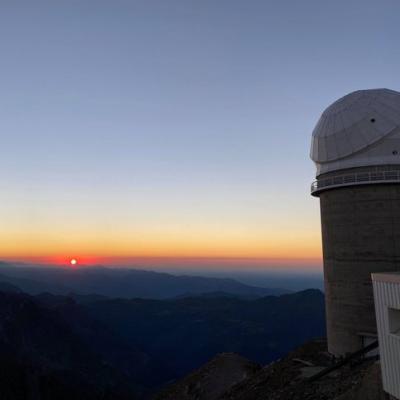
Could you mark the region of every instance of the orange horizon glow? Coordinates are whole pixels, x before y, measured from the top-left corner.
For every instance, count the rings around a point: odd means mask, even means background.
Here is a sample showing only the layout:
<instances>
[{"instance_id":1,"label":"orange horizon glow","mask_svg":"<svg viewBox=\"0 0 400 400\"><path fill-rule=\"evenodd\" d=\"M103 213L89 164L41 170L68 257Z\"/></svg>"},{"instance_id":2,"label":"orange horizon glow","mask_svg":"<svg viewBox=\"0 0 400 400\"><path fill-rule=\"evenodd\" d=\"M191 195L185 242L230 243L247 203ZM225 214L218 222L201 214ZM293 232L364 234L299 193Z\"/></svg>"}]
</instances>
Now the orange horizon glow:
<instances>
[{"instance_id":1,"label":"orange horizon glow","mask_svg":"<svg viewBox=\"0 0 400 400\"><path fill-rule=\"evenodd\" d=\"M242 258L216 257L112 257L90 256L84 255L79 257L79 263L72 264L70 258L63 256L10 257L0 257L2 261L33 263L32 264L54 265L65 266L70 265L83 267L94 265L100 265L118 267L140 267L161 269L168 268L186 269L188 267L192 268L241 270L246 269L257 271L266 270L296 270L321 271L322 259L318 257L314 258Z\"/></svg>"},{"instance_id":2,"label":"orange horizon glow","mask_svg":"<svg viewBox=\"0 0 400 400\"><path fill-rule=\"evenodd\" d=\"M313 233L307 234L264 235L260 236L245 234L207 235L206 232L197 233L183 232L179 235L168 235L167 231L165 235L139 234L113 235L109 237L96 235L91 238L86 235L68 235L40 234L0 235L0 256L9 257L20 257L53 256L61 254L94 254L100 257L183 257L250 258L280 259L291 258L321 258L320 236Z\"/></svg>"},{"instance_id":3,"label":"orange horizon glow","mask_svg":"<svg viewBox=\"0 0 400 400\"><path fill-rule=\"evenodd\" d=\"M257 269L261 269L267 266L291 266L295 268L318 269L321 265L322 253L319 235L312 234L299 236L303 240L299 240L296 234L283 237L267 235L263 239L242 235L202 239L194 235L181 238L166 235L162 237L150 237L131 235L103 238L97 236L90 240L86 237L72 236L62 236L58 239L46 235L26 236L17 240L0 241L0 259L46 263L60 265L69 265L72 258L69 254L74 254L74 259L79 260L79 265L99 264L112 265L127 265L137 263L147 265L174 265L183 266L191 263L197 265L210 265L214 263L227 268L240 268L240 265L250 265Z\"/></svg>"},{"instance_id":4,"label":"orange horizon glow","mask_svg":"<svg viewBox=\"0 0 400 400\"><path fill-rule=\"evenodd\" d=\"M295 210L289 209L283 216L270 211L261 218L253 207L248 209L250 214L244 217L243 213L224 215L226 208L220 214L202 219L191 209L187 211L167 208L156 217L149 213L146 218L133 213L137 211L126 205L104 209L98 213L67 212L63 209L59 214L54 214L54 210L49 206L42 211L41 218L31 217L26 220L24 215L17 221L10 219L0 230L0 259L47 263L57 265L70 265L71 257L79 260L79 266L98 264L127 266L134 264L140 264L152 266L175 265L184 267L192 263L199 266L216 264L225 268L239 268L245 264L261 269L269 266L275 268L290 266L296 269L320 269L322 256L319 222L317 215L313 219L307 214L291 215ZM60 207L56 201L54 207ZM166 216L167 210L172 214Z\"/></svg>"}]
</instances>

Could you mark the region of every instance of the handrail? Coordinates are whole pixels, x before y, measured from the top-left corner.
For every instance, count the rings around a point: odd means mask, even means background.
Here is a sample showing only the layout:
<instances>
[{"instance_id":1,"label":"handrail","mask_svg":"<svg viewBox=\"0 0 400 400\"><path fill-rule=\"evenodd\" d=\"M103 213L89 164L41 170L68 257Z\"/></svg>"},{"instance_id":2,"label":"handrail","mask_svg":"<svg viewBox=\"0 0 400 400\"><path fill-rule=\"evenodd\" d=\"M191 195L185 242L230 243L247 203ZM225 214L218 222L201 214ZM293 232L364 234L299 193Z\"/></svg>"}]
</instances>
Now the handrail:
<instances>
[{"instance_id":1,"label":"handrail","mask_svg":"<svg viewBox=\"0 0 400 400\"><path fill-rule=\"evenodd\" d=\"M307 379L308 382L312 382L319 379L335 370L336 370L347 364L354 359L358 358L375 349L380 346L377 340L367 346L355 352L348 355L333 365L328 367L312 376Z\"/></svg>"},{"instance_id":2,"label":"handrail","mask_svg":"<svg viewBox=\"0 0 400 400\"><path fill-rule=\"evenodd\" d=\"M385 183L400 182L400 170L387 170L389 171L361 172L351 174L341 175L325 178L319 179L315 181L311 184L311 194L315 195L316 194L321 191L327 189L331 187L348 186L365 184L376 183Z\"/></svg>"}]
</instances>

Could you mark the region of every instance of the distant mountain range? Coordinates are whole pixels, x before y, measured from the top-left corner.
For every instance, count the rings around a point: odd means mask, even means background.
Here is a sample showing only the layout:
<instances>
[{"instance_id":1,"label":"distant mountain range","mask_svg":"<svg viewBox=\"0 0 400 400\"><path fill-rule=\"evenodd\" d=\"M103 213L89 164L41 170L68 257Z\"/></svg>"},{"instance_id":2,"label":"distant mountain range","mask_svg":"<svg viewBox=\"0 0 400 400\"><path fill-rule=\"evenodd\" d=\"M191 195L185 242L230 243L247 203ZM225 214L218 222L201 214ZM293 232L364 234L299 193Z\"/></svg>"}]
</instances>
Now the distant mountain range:
<instances>
[{"instance_id":1,"label":"distant mountain range","mask_svg":"<svg viewBox=\"0 0 400 400\"><path fill-rule=\"evenodd\" d=\"M234 280L173 275L146 271L98 267L74 269L14 266L0 262L0 383L0 398L6 400L33 398L38 400L65 399L105 400L146 399L169 382L177 380L222 352L235 352L263 364L273 361L310 338L324 335L324 297L318 289L286 294L284 289L270 289L246 285Z\"/></svg>"},{"instance_id":2,"label":"distant mountain range","mask_svg":"<svg viewBox=\"0 0 400 400\"><path fill-rule=\"evenodd\" d=\"M206 362L220 352L235 352L258 362L265 364L282 356L290 350L311 338L325 335L323 294L317 290L311 290L278 296L269 296L251 300L219 293L166 300L130 299L111 299L98 294L68 296L45 293L34 296L23 293L16 285L0 283L0 398L6 400L33 398L39 400L62 399L113 399L118 400L147 398L166 383L178 379Z\"/></svg>"},{"instance_id":3,"label":"distant mountain range","mask_svg":"<svg viewBox=\"0 0 400 400\"><path fill-rule=\"evenodd\" d=\"M125 400L132 399L134 394L142 391L132 383L129 376L113 366L113 358L123 356L130 359L131 367L131 375L135 375L136 371L143 368L144 359L142 354L121 343L118 337L95 321L81 314L81 310L76 309L70 317L76 321L71 324L60 311L40 305L40 300L24 294L12 292L0 292L0 398L4 400L31 399L43 400L58 399L65 400L69 399L88 400L106 399ZM74 306L70 301L70 308Z\"/></svg>"},{"instance_id":4,"label":"distant mountain range","mask_svg":"<svg viewBox=\"0 0 400 400\"><path fill-rule=\"evenodd\" d=\"M34 295L46 292L64 295L72 293L87 295L94 294L110 297L131 298L164 299L178 297L183 297L211 293L221 293L252 299L269 295L277 295L289 293L289 290L277 288L266 288L247 285L233 279L211 278L195 276L178 275L133 269L115 269L98 266L94 267L68 268L31 266L27 267L21 266L17 267L7 263L0 262L0 281L17 286L25 292Z\"/></svg>"},{"instance_id":5,"label":"distant mountain range","mask_svg":"<svg viewBox=\"0 0 400 400\"><path fill-rule=\"evenodd\" d=\"M93 318L114 329L133 346L143 349L159 366L164 366L169 379L175 379L202 364L219 352L234 352L261 363L266 363L282 356L288 351L312 337L324 335L325 330L323 294L317 290L309 290L293 294L278 296L269 296L254 300L226 297L195 297L163 301L135 299L131 300L113 299L87 304L86 309Z\"/></svg>"}]
</instances>

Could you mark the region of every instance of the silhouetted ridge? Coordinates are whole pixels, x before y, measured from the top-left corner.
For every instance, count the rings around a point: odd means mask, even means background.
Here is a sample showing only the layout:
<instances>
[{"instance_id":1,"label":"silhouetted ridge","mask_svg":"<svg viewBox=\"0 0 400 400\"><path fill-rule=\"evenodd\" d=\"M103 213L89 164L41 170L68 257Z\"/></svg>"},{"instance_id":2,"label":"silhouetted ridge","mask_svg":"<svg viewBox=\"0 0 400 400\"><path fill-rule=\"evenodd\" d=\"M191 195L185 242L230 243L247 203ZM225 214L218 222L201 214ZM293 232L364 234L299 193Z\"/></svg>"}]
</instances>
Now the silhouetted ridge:
<instances>
[{"instance_id":1,"label":"silhouetted ridge","mask_svg":"<svg viewBox=\"0 0 400 400\"><path fill-rule=\"evenodd\" d=\"M219 292L246 298L254 298L269 295L279 295L290 292L284 289L255 287L241 283L233 279L228 279L181 275L175 275L164 273L124 268L117 269L101 267L64 268L34 267L16 267L2 263L0 267L0 280L17 286L27 293L35 295L44 292L66 295L70 293L77 295L97 295L109 297L161 299L172 298L189 293L195 295Z\"/></svg>"}]
</instances>

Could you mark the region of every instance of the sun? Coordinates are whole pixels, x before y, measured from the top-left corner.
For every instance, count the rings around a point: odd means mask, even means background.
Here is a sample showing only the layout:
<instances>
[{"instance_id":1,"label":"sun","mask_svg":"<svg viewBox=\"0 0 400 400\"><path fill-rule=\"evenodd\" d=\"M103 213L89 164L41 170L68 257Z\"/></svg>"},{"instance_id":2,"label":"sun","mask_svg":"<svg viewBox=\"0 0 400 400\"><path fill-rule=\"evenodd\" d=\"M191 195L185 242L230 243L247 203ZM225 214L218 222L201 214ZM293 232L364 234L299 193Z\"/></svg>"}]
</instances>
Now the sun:
<instances>
[{"instance_id":1,"label":"sun","mask_svg":"<svg viewBox=\"0 0 400 400\"><path fill-rule=\"evenodd\" d=\"M70 260L70 264L72 265L76 265L77 264L77 260L73 258L73 259Z\"/></svg>"}]
</instances>

